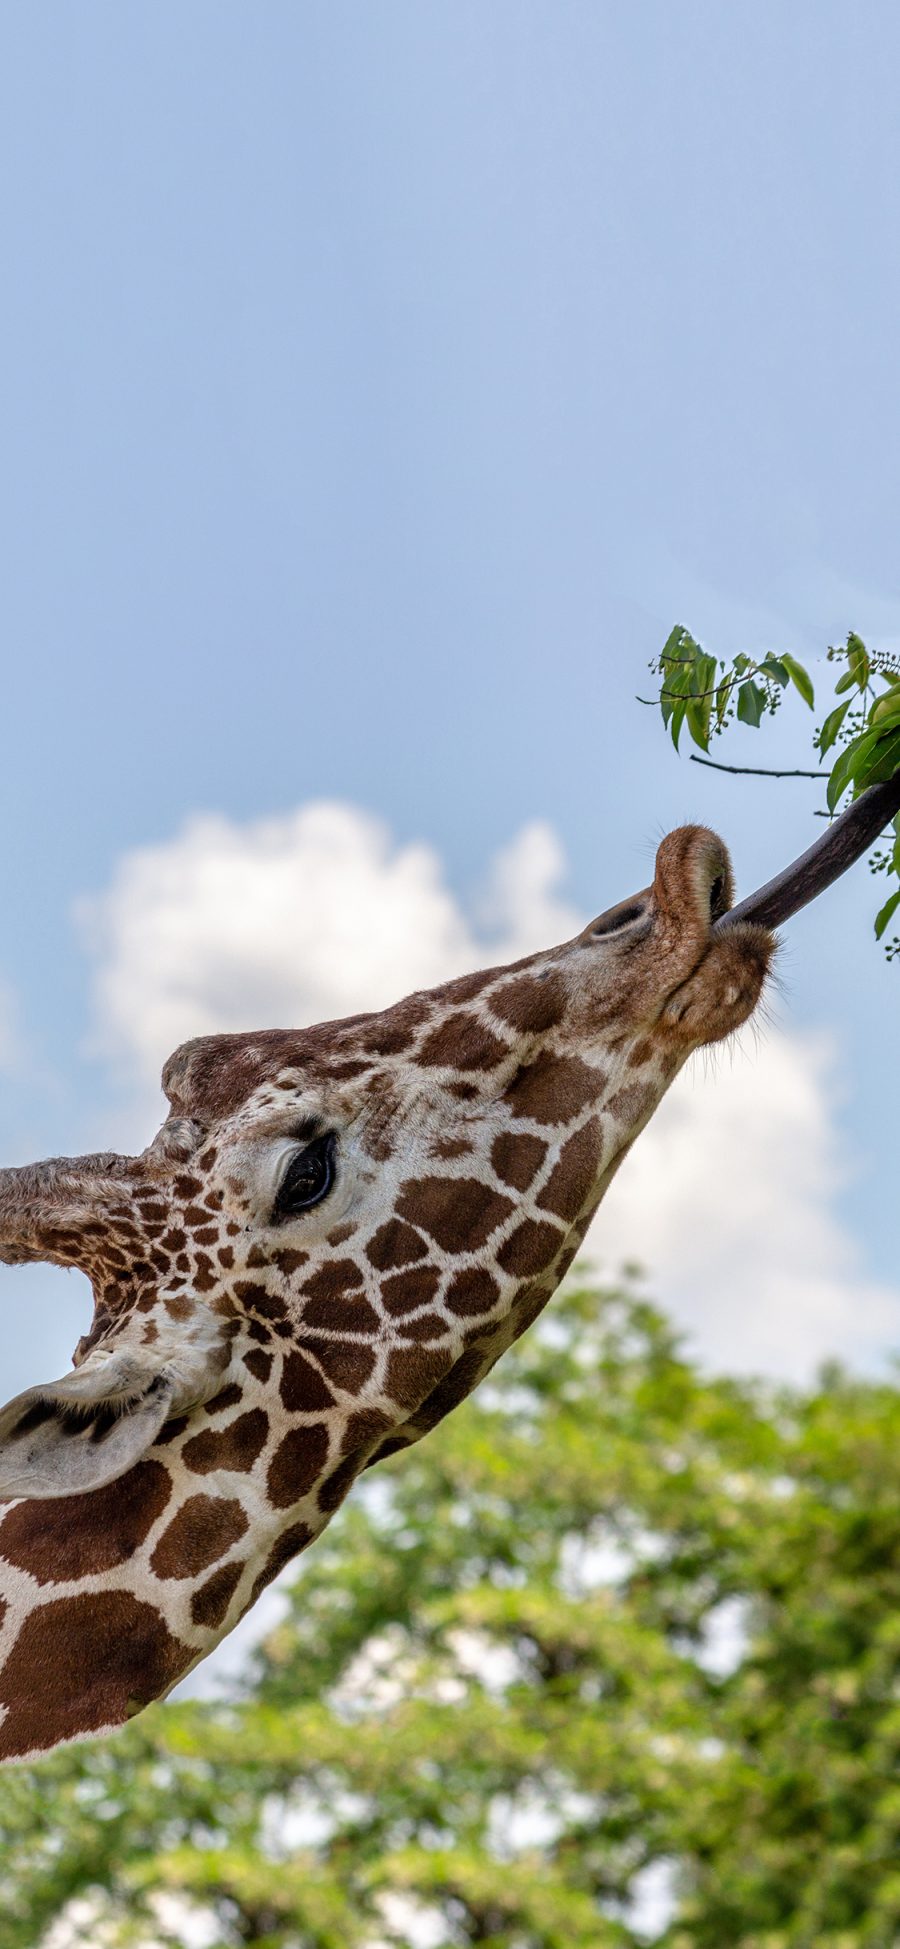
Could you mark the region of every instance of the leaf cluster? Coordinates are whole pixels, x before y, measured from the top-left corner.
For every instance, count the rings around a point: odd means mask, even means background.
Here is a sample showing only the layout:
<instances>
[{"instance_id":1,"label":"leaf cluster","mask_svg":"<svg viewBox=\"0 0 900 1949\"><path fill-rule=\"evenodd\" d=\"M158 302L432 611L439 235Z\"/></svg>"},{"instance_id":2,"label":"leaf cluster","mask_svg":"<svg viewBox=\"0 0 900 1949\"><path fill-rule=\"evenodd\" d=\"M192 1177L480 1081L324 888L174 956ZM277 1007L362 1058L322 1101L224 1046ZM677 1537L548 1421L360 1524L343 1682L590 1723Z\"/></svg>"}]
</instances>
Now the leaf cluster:
<instances>
[{"instance_id":1,"label":"leaf cluster","mask_svg":"<svg viewBox=\"0 0 900 1949\"><path fill-rule=\"evenodd\" d=\"M38 1767L10 1770L0 1782L0 1845L5 1863L2 1949L37 1949L53 1940L103 1949L196 1942L212 1949L413 1949L420 1941L495 1949L637 1949L649 1939L679 1949L892 1949L900 1934L900 1710L900 1392L894 1384L853 1381L836 1369L803 1394L701 1376L634 1285L608 1292L573 1283L480 1392L425 1443L377 1470L302 1565L239 1693L223 1703L173 1702L144 1715L115 1740L68 1749ZM649 1874L670 1879L671 1911L650 1934L635 1904Z\"/></svg>"},{"instance_id":2,"label":"leaf cluster","mask_svg":"<svg viewBox=\"0 0 900 1949\"><path fill-rule=\"evenodd\" d=\"M683 626L675 626L651 669L659 679L659 709L677 750L683 728L702 752L735 721L756 729L777 711L787 690L793 690L812 711L815 706L814 684L805 666L787 652L755 659L739 654L729 661L712 657ZM833 687L836 703L813 733L812 745L821 760L831 753L830 770L821 770L830 815L872 785L887 781L900 771L900 668L890 653L868 650L861 638L851 630L845 644L829 647L826 660L838 673ZM896 815L892 845L873 854L871 867L897 881L875 918L875 938L882 938L900 905L900 814ZM900 955L900 937L894 935L885 943L888 959Z\"/></svg>"}]
</instances>

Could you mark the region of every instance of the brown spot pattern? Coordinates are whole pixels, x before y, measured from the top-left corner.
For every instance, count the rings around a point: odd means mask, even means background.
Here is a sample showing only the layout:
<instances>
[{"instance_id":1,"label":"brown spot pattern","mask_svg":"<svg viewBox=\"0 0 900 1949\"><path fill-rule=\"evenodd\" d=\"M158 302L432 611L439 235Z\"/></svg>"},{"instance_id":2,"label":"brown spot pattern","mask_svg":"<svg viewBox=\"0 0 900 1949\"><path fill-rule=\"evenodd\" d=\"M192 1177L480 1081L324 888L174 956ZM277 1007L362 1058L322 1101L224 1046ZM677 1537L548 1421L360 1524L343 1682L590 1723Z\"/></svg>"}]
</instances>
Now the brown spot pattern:
<instances>
[{"instance_id":1,"label":"brown spot pattern","mask_svg":"<svg viewBox=\"0 0 900 1949\"><path fill-rule=\"evenodd\" d=\"M355 1333L372 1333L378 1331L379 1317L361 1291L347 1296L318 1300L303 1308L303 1328Z\"/></svg>"},{"instance_id":2,"label":"brown spot pattern","mask_svg":"<svg viewBox=\"0 0 900 1949\"><path fill-rule=\"evenodd\" d=\"M0 1729L0 1758L16 1758L34 1750L45 1750L62 1740L122 1722L173 1684L195 1654L169 1630L157 1609L124 1591L107 1591L55 1599L41 1605L26 1618L0 1676L0 1703L9 1706Z\"/></svg>"},{"instance_id":3,"label":"brown spot pattern","mask_svg":"<svg viewBox=\"0 0 900 1949\"><path fill-rule=\"evenodd\" d=\"M485 1357L483 1348L476 1346L463 1353L421 1405L415 1416L416 1431L428 1432L467 1396L474 1386L483 1369Z\"/></svg>"},{"instance_id":4,"label":"brown spot pattern","mask_svg":"<svg viewBox=\"0 0 900 1949\"><path fill-rule=\"evenodd\" d=\"M451 1361L450 1350L414 1346L407 1349L394 1349L389 1356L385 1392L402 1407L410 1408L421 1402L444 1375Z\"/></svg>"},{"instance_id":5,"label":"brown spot pattern","mask_svg":"<svg viewBox=\"0 0 900 1949\"><path fill-rule=\"evenodd\" d=\"M276 1508L286 1508L305 1497L314 1486L322 1470L328 1451L328 1432L323 1422L288 1431L276 1450L269 1468L267 1482L270 1499Z\"/></svg>"},{"instance_id":6,"label":"brown spot pattern","mask_svg":"<svg viewBox=\"0 0 900 1949\"><path fill-rule=\"evenodd\" d=\"M244 1535L249 1524L239 1501L198 1494L188 1498L176 1514L158 1541L150 1560L152 1569L160 1579L182 1579L195 1575L213 1563Z\"/></svg>"},{"instance_id":7,"label":"brown spot pattern","mask_svg":"<svg viewBox=\"0 0 900 1949\"><path fill-rule=\"evenodd\" d=\"M437 1139L432 1145L431 1154L435 1159L452 1160L464 1155L470 1155L474 1147L470 1139L463 1137Z\"/></svg>"},{"instance_id":8,"label":"brown spot pattern","mask_svg":"<svg viewBox=\"0 0 900 1949\"><path fill-rule=\"evenodd\" d=\"M186 1442L181 1452L183 1461L193 1473L206 1473L220 1469L248 1472L264 1446L268 1431L268 1417L262 1409L256 1408L237 1417L221 1430L204 1430Z\"/></svg>"},{"instance_id":9,"label":"brown spot pattern","mask_svg":"<svg viewBox=\"0 0 900 1949\"><path fill-rule=\"evenodd\" d=\"M529 1117L540 1123L554 1125L567 1123L585 1107L599 1098L605 1086L605 1078L602 1072L584 1063L578 1058L556 1056L544 1051L535 1062L523 1068L512 1084L508 1093L510 1108L516 1116Z\"/></svg>"},{"instance_id":10,"label":"brown spot pattern","mask_svg":"<svg viewBox=\"0 0 900 1949\"><path fill-rule=\"evenodd\" d=\"M600 1164L602 1143L600 1128L593 1119L566 1141L546 1185L536 1199L537 1207L551 1212L566 1220L573 1221L578 1217L596 1182Z\"/></svg>"},{"instance_id":11,"label":"brown spot pattern","mask_svg":"<svg viewBox=\"0 0 900 1949\"><path fill-rule=\"evenodd\" d=\"M348 1392L358 1392L369 1379L373 1371L376 1357L372 1348L359 1342L315 1340L310 1342L311 1350L333 1384Z\"/></svg>"},{"instance_id":12,"label":"brown spot pattern","mask_svg":"<svg viewBox=\"0 0 900 1949\"><path fill-rule=\"evenodd\" d=\"M199 1588L193 1595L191 1601L191 1616L194 1624L208 1628L216 1628L226 1615L231 1599L239 1583L245 1567L242 1560L219 1567Z\"/></svg>"},{"instance_id":13,"label":"brown spot pattern","mask_svg":"<svg viewBox=\"0 0 900 1949\"><path fill-rule=\"evenodd\" d=\"M494 1170L501 1179L519 1191L526 1190L543 1164L547 1154L547 1144L535 1135L525 1133L503 1132L495 1138L491 1151L491 1160Z\"/></svg>"},{"instance_id":14,"label":"brown spot pattern","mask_svg":"<svg viewBox=\"0 0 900 1949\"><path fill-rule=\"evenodd\" d=\"M268 1380L273 1364L273 1355L258 1348L253 1348L243 1356L244 1364L253 1375L263 1383Z\"/></svg>"},{"instance_id":15,"label":"brown spot pattern","mask_svg":"<svg viewBox=\"0 0 900 1949\"><path fill-rule=\"evenodd\" d=\"M205 1412L209 1415L214 1415L233 1405L237 1405L243 1397L241 1388L237 1383L233 1382L225 1386L217 1395L207 1402Z\"/></svg>"},{"instance_id":16,"label":"brown spot pattern","mask_svg":"<svg viewBox=\"0 0 900 1949\"><path fill-rule=\"evenodd\" d=\"M428 1313L416 1317L414 1321L409 1322L405 1329L402 1344L407 1344L406 1336L415 1343L422 1344L445 1336L448 1331L447 1321L438 1313Z\"/></svg>"},{"instance_id":17,"label":"brown spot pattern","mask_svg":"<svg viewBox=\"0 0 900 1949\"><path fill-rule=\"evenodd\" d=\"M154 1446L166 1446L178 1438L188 1425L189 1417L186 1413L168 1420L155 1438Z\"/></svg>"},{"instance_id":18,"label":"brown spot pattern","mask_svg":"<svg viewBox=\"0 0 900 1949\"><path fill-rule=\"evenodd\" d=\"M30 1571L40 1584L61 1582L107 1571L131 1559L166 1506L173 1486L167 1469L159 1462L145 1459L115 1481L93 1491L64 1497L21 1501L14 1505L0 1523L0 1557Z\"/></svg>"},{"instance_id":19,"label":"brown spot pattern","mask_svg":"<svg viewBox=\"0 0 900 1949\"><path fill-rule=\"evenodd\" d=\"M447 1292L446 1303L449 1310L456 1315L462 1317L480 1316L491 1311L499 1299L499 1284L490 1272L481 1268L469 1268L461 1271L455 1276Z\"/></svg>"},{"instance_id":20,"label":"brown spot pattern","mask_svg":"<svg viewBox=\"0 0 900 1949\"><path fill-rule=\"evenodd\" d=\"M390 1417L378 1409L363 1409L352 1414L348 1417L341 1444L342 1455L359 1452L372 1444L393 1425Z\"/></svg>"},{"instance_id":21,"label":"brown spot pattern","mask_svg":"<svg viewBox=\"0 0 900 1949\"><path fill-rule=\"evenodd\" d=\"M515 1209L511 1200L475 1179L463 1178L427 1177L405 1181L396 1202L399 1215L413 1220L429 1233L443 1250L478 1249Z\"/></svg>"},{"instance_id":22,"label":"brown spot pattern","mask_svg":"<svg viewBox=\"0 0 900 1949\"><path fill-rule=\"evenodd\" d=\"M342 1258L327 1263L314 1273L304 1282L302 1290L305 1299L310 1303L346 1295L348 1291L363 1286L363 1271L353 1258Z\"/></svg>"},{"instance_id":23,"label":"brown spot pattern","mask_svg":"<svg viewBox=\"0 0 900 1949\"><path fill-rule=\"evenodd\" d=\"M318 1491L318 1501L320 1509L329 1513L333 1512L344 1498L360 1469L359 1457L355 1454L346 1457L324 1480Z\"/></svg>"},{"instance_id":24,"label":"brown spot pattern","mask_svg":"<svg viewBox=\"0 0 900 1949\"><path fill-rule=\"evenodd\" d=\"M258 1283L243 1281L237 1281L234 1290L237 1298L247 1310L258 1314L267 1319L282 1319L287 1314L284 1300L278 1295L269 1292L267 1288Z\"/></svg>"},{"instance_id":25,"label":"brown spot pattern","mask_svg":"<svg viewBox=\"0 0 900 1949\"><path fill-rule=\"evenodd\" d=\"M514 1230L497 1255L497 1260L502 1269L516 1277L530 1277L543 1270L551 1261L562 1244L560 1231L549 1224L525 1220Z\"/></svg>"},{"instance_id":26,"label":"brown spot pattern","mask_svg":"<svg viewBox=\"0 0 900 1949\"><path fill-rule=\"evenodd\" d=\"M416 1059L423 1067L450 1067L456 1070L491 1069L508 1055L508 1046L473 1013L462 1011L450 1016L430 1033L418 1051Z\"/></svg>"},{"instance_id":27,"label":"brown spot pattern","mask_svg":"<svg viewBox=\"0 0 900 1949\"><path fill-rule=\"evenodd\" d=\"M543 978L539 975L525 976L502 984L491 993L490 1002L493 1013L522 1033L542 1034L557 1026L564 1016L567 1003L566 986L560 973L550 973Z\"/></svg>"},{"instance_id":28,"label":"brown spot pattern","mask_svg":"<svg viewBox=\"0 0 900 1949\"><path fill-rule=\"evenodd\" d=\"M377 1270L384 1271L405 1266L426 1256L428 1248L417 1232L408 1225L393 1219L383 1225L375 1232L366 1249L368 1259Z\"/></svg>"},{"instance_id":29,"label":"brown spot pattern","mask_svg":"<svg viewBox=\"0 0 900 1949\"><path fill-rule=\"evenodd\" d=\"M381 1299L387 1311L394 1317L402 1317L432 1300L440 1283L440 1274L435 1267L426 1266L388 1276L383 1280L381 1288Z\"/></svg>"},{"instance_id":30,"label":"brown spot pattern","mask_svg":"<svg viewBox=\"0 0 900 1949\"><path fill-rule=\"evenodd\" d=\"M286 1565L313 1540L314 1532L307 1523L300 1522L292 1525L280 1535L272 1549L264 1567L255 1580L251 1594L251 1603L255 1602L262 1590L267 1587Z\"/></svg>"},{"instance_id":31,"label":"brown spot pattern","mask_svg":"<svg viewBox=\"0 0 900 1949\"><path fill-rule=\"evenodd\" d=\"M285 1277L289 1277L306 1263L309 1256L307 1252L291 1248L282 1248L274 1254L274 1263L277 1268Z\"/></svg>"},{"instance_id":32,"label":"brown spot pattern","mask_svg":"<svg viewBox=\"0 0 900 1949\"><path fill-rule=\"evenodd\" d=\"M280 1390L282 1403L289 1412L301 1412L320 1411L333 1405L334 1396L317 1368L299 1352L293 1351L286 1355L281 1379Z\"/></svg>"},{"instance_id":33,"label":"brown spot pattern","mask_svg":"<svg viewBox=\"0 0 900 1949\"><path fill-rule=\"evenodd\" d=\"M636 1083L622 1087L609 1100L607 1107L610 1112L630 1129L648 1116L655 1105L659 1092L653 1085Z\"/></svg>"}]
</instances>

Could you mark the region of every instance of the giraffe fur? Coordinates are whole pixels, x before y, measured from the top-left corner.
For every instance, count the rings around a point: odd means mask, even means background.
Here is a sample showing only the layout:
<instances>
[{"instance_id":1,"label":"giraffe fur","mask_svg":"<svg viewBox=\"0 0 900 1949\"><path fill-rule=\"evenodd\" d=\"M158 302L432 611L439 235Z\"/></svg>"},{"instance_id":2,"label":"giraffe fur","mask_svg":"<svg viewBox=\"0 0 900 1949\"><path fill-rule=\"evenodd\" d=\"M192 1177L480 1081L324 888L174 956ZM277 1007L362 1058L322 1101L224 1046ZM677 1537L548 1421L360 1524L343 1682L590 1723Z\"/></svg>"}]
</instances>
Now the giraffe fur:
<instances>
[{"instance_id":1,"label":"giraffe fur","mask_svg":"<svg viewBox=\"0 0 900 1949\"><path fill-rule=\"evenodd\" d=\"M299 1030L205 1037L177 1049L163 1071L171 1115L143 1155L59 1159L0 1173L0 1261L42 1260L83 1270L94 1288L94 1317L68 1376L22 1393L0 1415L0 1759L30 1758L72 1738L111 1731L167 1691L229 1632L285 1564L317 1538L362 1470L423 1437L472 1391L551 1298L622 1159L692 1050L730 1035L755 1009L773 956L772 935L749 922L711 932L733 897L725 846L704 827L682 827L661 843L652 884L559 947L410 996L385 1011ZM304 1208L295 1201L320 1182L327 1188Z\"/></svg>"}]
</instances>

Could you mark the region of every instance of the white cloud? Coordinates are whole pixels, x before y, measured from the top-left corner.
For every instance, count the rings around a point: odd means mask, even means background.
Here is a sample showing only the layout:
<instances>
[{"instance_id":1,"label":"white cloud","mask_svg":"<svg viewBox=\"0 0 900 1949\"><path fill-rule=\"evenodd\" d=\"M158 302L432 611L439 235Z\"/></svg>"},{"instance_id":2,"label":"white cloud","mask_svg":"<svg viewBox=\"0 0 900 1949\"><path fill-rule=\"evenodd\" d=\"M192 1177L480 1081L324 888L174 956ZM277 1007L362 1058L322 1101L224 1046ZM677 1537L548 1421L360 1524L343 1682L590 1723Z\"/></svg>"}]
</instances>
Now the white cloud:
<instances>
[{"instance_id":1,"label":"white cloud","mask_svg":"<svg viewBox=\"0 0 900 1949\"><path fill-rule=\"evenodd\" d=\"M836 1202L849 1167L842 1155L834 1082L835 1051L828 1041L805 1039L768 1029L758 1037L749 1032L731 1049L692 1059L623 1165L587 1238L586 1251L608 1268L631 1258L649 1269L654 1291L687 1329L706 1359L725 1369L753 1369L802 1378L820 1358L834 1353L866 1365L900 1336L900 1292L866 1279L861 1250L840 1220Z\"/></svg>"},{"instance_id":2,"label":"white cloud","mask_svg":"<svg viewBox=\"0 0 900 1949\"><path fill-rule=\"evenodd\" d=\"M95 1046L142 1083L155 1082L164 1059L183 1038L219 1030L300 1025L390 1003L414 988L430 986L490 958L510 959L574 932L580 921L553 891L566 862L554 834L540 822L527 826L493 864L487 928L479 937L446 884L438 855L424 843L395 847L383 823L347 804L314 803L286 816L241 826L217 815L194 818L174 841L125 855L106 894L81 905L82 920L97 961Z\"/></svg>"},{"instance_id":3,"label":"white cloud","mask_svg":"<svg viewBox=\"0 0 900 1949\"><path fill-rule=\"evenodd\" d=\"M447 886L439 856L425 844L397 846L381 822L347 804L314 803L287 815L242 826L221 817L194 818L173 841L124 856L108 890L82 909L95 961L95 1044L140 1093L128 1136L143 1142L156 1105L148 1100L164 1058L182 1038L210 1031L303 1023L390 1003L408 990L563 939L584 921L558 894L566 859L555 833L543 824L529 825L493 863L474 919ZM900 1295L867 1279L861 1253L834 1208L844 1171L833 1083L834 1053L827 1044L769 1031L723 1054L693 1060L626 1161L589 1235L589 1250L612 1270L627 1258L645 1265L654 1292L691 1333L694 1345L716 1365L801 1374L830 1352L867 1361L900 1333Z\"/></svg>"}]
</instances>

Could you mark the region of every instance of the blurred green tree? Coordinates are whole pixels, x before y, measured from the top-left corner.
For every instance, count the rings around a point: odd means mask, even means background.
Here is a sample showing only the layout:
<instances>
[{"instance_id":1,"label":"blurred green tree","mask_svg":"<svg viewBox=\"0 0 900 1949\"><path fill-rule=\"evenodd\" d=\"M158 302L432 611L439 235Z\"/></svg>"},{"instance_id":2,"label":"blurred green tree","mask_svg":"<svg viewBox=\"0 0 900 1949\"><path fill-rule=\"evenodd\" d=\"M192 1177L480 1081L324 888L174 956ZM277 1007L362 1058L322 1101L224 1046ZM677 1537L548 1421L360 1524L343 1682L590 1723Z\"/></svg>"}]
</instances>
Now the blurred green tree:
<instances>
[{"instance_id":1,"label":"blurred green tree","mask_svg":"<svg viewBox=\"0 0 900 1949\"><path fill-rule=\"evenodd\" d=\"M258 1949L451 1949L591 1949L658 1942L670 1949L894 1949L900 1937L900 1389L828 1369L808 1393L703 1377L684 1357L664 1320L630 1283L614 1292L571 1284L481 1391L424 1443L369 1476L293 1580L284 1616L254 1656L239 1697L159 1705L114 1740L65 1749L37 1767L7 1770L0 1781L1 1949L242 1944Z\"/></svg>"}]
</instances>

